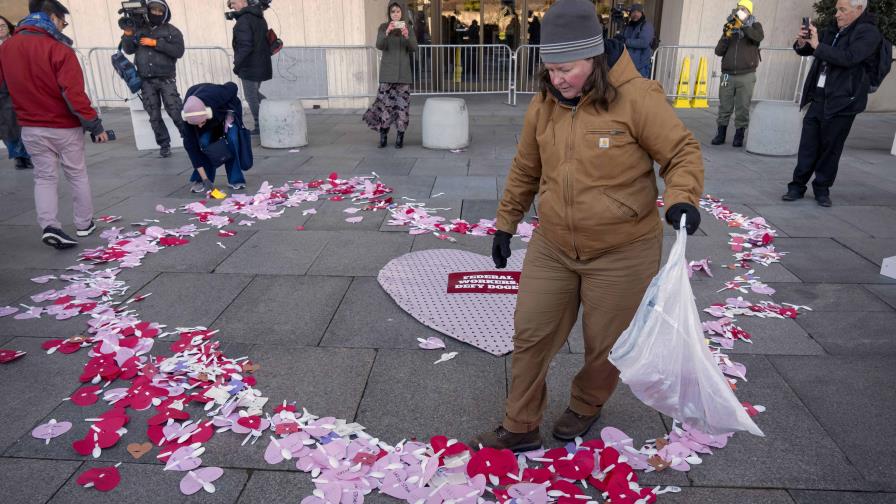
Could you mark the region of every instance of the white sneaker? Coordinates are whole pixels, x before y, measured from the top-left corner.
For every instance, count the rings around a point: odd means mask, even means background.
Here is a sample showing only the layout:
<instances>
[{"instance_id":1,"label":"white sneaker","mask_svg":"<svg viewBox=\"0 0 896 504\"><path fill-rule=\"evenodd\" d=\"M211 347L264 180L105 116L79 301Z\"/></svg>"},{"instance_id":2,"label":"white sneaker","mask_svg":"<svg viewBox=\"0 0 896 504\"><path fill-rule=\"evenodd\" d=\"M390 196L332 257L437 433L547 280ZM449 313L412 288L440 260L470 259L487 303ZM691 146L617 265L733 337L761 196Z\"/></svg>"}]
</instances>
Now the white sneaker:
<instances>
[{"instance_id":1,"label":"white sneaker","mask_svg":"<svg viewBox=\"0 0 896 504\"><path fill-rule=\"evenodd\" d=\"M228 187L229 187L233 190L242 190L246 188L246 184L244 183L240 183L232 184L228 183Z\"/></svg>"},{"instance_id":2,"label":"white sneaker","mask_svg":"<svg viewBox=\"0 0 896 504\"><path fill-rule=\"evenodd\" d=\"M200 181L196 182L193 182L191 189L190 188L191 193L204 193L206 189L205 190L205 185Z\"/></svg>"}]
</instances>

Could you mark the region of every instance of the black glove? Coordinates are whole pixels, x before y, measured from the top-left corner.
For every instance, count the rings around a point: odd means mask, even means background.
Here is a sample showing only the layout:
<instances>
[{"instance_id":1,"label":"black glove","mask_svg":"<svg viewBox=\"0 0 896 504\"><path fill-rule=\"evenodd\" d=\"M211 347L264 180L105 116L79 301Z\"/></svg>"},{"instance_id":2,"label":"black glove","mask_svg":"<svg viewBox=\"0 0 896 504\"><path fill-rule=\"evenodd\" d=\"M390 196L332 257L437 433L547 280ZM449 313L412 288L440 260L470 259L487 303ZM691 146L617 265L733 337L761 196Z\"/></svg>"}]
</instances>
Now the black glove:
<instances>
[{"instance_id":1,"label":"black glove","mask_svg":"<svg viewBox=\"0 0 896 504\"><path fill-rule=\"evenodd\" d=\"M677 203L668 208L665 215L668 223L675 229L679 230L682 215L686 216L686 230L688 235L694 234L699 227L701 220L700 210L689 203Z\"/></svg>"},{"instance_id":2,"label":"black glove","mask_svg":"<svg viewBox=\"0 0 896 504\"><path fill-rule=\"evenodd\" d=\"M492 257L497 269L504 269L507 265L507 260L511 255L510 242L513 235L504 231L498 230L494 235L492 250Z\"/></svg>"}]
</instances>

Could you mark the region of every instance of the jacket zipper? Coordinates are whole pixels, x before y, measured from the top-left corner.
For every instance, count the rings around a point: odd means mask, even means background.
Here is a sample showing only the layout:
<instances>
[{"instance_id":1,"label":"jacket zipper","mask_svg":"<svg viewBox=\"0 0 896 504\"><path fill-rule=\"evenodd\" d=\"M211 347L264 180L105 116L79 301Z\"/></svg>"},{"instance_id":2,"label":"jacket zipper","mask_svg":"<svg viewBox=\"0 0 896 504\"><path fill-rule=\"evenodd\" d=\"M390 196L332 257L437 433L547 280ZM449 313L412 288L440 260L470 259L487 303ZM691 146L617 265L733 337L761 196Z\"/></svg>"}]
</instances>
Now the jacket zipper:
<instances>
[{"instance_id":1,"label":"jacket zipper","mask_svg":"<svg viewBox=\"0 0 896 504\"><path fill-rule=\"evenodd\" d=\"M586 133L591 134L601 134L614 135L612 136L623 134L624 132L618 129L601 129L597 130L587 130Z\"/></svg>"},{"instance_id":2,"label":"jacket zipper","mask_svg":"<svg viewBox=\"0 0 896 504\"><path fill-rule=\"evenodd\" d=\"M576 245L574 225L572 216L573 212L573 202L571 196L572 193L570 180L569 167L566 171L565 195L567 203L567 217L571 240L576 259L579 259L579 253ZM572 151L573 149L572 144L575 138L575 116L578 106L572 107L571 124L571 129L567 146L567 154L566 159L568 163L571 158Z\"/></svg>"}]
</instances>

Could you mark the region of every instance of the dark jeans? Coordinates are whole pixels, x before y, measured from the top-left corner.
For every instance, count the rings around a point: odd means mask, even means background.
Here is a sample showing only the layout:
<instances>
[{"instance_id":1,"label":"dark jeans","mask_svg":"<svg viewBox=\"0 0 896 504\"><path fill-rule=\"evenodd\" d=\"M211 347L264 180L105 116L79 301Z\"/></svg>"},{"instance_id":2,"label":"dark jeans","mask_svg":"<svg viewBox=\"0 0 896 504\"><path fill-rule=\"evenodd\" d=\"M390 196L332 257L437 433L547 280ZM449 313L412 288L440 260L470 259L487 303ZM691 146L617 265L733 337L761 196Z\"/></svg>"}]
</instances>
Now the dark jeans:
<instances>
[{"instance_id":1,"label":"dark jeans","mask_svg":"<svg viewBox=\"0 0 896 504\"><path fill-rule=\"evenodd\" d=\"M163 103L167 113L178 130L178 134L182 134L184 124L181 116L183 104L177 89L175 78L149 78L142 81L141 97L144 108L148 113L157 144L161 147L170 146L170 136L161 114L161 107Z\"/></svg>"},{"instance_id":2,"label":"dark jeans","mask_svg":"<svg viewBox=\"0 0 896 504\"><path fill-rule=\"evenodd\" d=\"M260 102L266 98L260 91L261 82L245 80L246 79L241 79L244 94L254 120L254 129L259 128L259 114Z\"/></svg>"},{"instance_id":3,"label":"dark jeans","mask_svg":"<svg viewBox=\"0 0 896 504\"><path fill-rule=\"evenodd\" d=\"M19 158L23 158L30 159L30 156L27 151L21 138L10 138L4 140L8 153L10 159Z\"/></svg>"},{"instance_id":4,"label":"dark jeans","mask_svg":"<svg viewBox=\"0 0 896 504\"><path fill-rule=\"evenodd\" d=\"M830 187L834 184L842 151L856 115L840 115L829 118L824 118L824 102L813 102L804 118L797 165L794 171L793 180L788 186L788 190L802 194L806 191L807 185L813 174L815 178L812 182L814 196L829 195Z\"/></svg>"},{"instance_id":5,"label":"dark jeans","mask_svg":"<svg viewBox=\"0 0 896 504\"><path fill-rule=\"evenodd\" d=\"M225 163L225 168L229 184L245 183L242 166L239 161L238 153L234 151L239 142L238 133L238 128L235 123L226 133L233 156L232 160ZM219 139L212 139L212 132L206 132L199 136L199 144L201 149L205 149L209 144ZM210 181L214 182L217 166L208 166L204 168ZM189 182L200 182L201 178L197 170L194 169Z\"/></svg>"}]
</instances>

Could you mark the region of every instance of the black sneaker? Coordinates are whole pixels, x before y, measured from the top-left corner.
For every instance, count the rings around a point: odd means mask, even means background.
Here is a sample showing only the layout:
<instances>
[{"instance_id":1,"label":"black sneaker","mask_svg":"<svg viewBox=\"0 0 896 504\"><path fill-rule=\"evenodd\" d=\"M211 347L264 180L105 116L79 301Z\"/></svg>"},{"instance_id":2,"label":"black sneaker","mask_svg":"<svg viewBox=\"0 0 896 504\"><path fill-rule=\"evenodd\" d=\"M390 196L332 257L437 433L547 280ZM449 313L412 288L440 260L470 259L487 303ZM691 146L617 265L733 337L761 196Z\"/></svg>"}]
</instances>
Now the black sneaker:
<instances>
[{"instance_id":1,"label":"black sneaker","mask_svg":"<svg viewBox=\"0 0 896 504\"><path fill-rule=\"evenodd\" d=\"M829 195L817 195L816 194L815 199L818 205L824 207L831 207L832 205L832 201Z\"/></svg>"},{"instance_id":2,"label":"black sneaker","mask_svg":"<svg viewBox=\"0 0 896 504\"><path fill-rule=\"evenodd\" d=\"M95 223L92 219L87 228L83 229L76 229L76 235L79 237L87 237L91 235L96 229Z\"/></svg>"},{"instance_id":3,"label":"black sneaker","mask_svg":"<svg viewBox=\"0 0 896 504\"><path fill-rule=\"evenodd\" d=\"M792 190L788 190L788 192L782 196L782 200L790 202L795 201L804 197L802 193Z\"/></svg>"},{"instance_id":4,"label":"black sneaker","mask_svg":"<svg viewBox=\"0 0 896 504\"><path fill-rule=\"evenodd\" d=\"M22 170L29 169L33 169L33 164L29 158L21 157L17 157L15 164L16 169Z\"/></svg>"},{"instance_id":5,"label":"black sneaker","mask_svg":"<svg viewBox=\"0 0 896 504\"><path fill-rule=\"evenodd\" d=\"M159 156L162 158L167 158L172 156L170 155L172 155L170 146L162 146L159 152Z\"/></svg>"},{"instance_id":6,"label":"black sneaker","mask_svg":"<svg viewBox=\"0 0 896 504\"><path fill-rule=\"evenodd\" d=\"M256 126L256 127L251 130L250 133L252 136L256 136L260 135L260 128Z\"/></svg>"},{"instance_id":7,"label":"black sneaker","mask_svg":"<svg viewBox=\"0 0 896 504\"><path fill-rule=\"evenodd\" d=\"M43 231L42 239L43 243L61 250L74 247L79 243L60 229L49 226L47 226Z\"/></svg>"}]
</instances>

